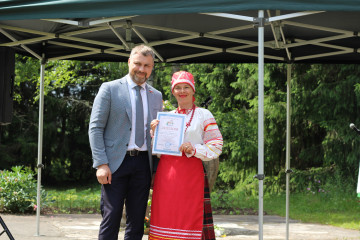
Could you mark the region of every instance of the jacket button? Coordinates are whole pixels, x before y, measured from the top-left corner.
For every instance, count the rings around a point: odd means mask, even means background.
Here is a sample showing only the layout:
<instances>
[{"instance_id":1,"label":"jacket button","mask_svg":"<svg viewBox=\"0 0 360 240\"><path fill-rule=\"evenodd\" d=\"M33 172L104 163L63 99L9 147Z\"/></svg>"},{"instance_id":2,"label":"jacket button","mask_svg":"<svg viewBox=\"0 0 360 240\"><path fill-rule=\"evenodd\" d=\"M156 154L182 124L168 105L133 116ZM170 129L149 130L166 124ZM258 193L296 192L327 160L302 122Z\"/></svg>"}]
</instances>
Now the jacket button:
<instances>
[{"instance_id":1,"label":"jacket button","mask_svg":"<svg viewBox=\"0 0 360 240\"><path fill-rule=\"evenodd\" d=\"M128 146L128 144L125 145Z\"/></svg>"}]
</instances>

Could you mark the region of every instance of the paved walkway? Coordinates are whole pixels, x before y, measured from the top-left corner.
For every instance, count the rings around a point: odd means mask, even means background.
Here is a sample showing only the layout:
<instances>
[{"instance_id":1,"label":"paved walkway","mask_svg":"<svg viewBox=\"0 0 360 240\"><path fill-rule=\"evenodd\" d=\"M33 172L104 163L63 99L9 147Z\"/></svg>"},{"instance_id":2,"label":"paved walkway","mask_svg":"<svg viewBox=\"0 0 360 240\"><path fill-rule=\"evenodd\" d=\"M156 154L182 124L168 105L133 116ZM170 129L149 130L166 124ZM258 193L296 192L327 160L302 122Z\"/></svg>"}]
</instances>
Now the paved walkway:
<instances>
[{"instance_id":1,"label":"paved walkway","mask_svg":"<svg viewBox=\"0 0 360 240\"><path fill-rule=\"evenodd\" d=\"M81 214L41 216L40 221L39 230L40 236L36 236L37 229L36 216L23 216L2 214L1 216L12 235L17 240L70 240L97 239L98 230L101 219L101 216L97 214ZM313 224L306 224L291 220L289 226L289 239L296 240L360 240L360 231L356 230L349 230L325 225ZM224 215L215 215L214 220L216 225L222 228L226 235L223 237L217 237L218 240L249 239L259 239L258 216ZM286 239L286 226L284 218L276 216L269 216L264 216L263 235L263 240L275 240ZM0 240L9 239L5 232L0 236ZM124 230L119 233L119 240L123 239ZM143 240L147 240L148 236L144 235ZM3 231L0 225L0 232Z\"/></svg>"}]
</instances>

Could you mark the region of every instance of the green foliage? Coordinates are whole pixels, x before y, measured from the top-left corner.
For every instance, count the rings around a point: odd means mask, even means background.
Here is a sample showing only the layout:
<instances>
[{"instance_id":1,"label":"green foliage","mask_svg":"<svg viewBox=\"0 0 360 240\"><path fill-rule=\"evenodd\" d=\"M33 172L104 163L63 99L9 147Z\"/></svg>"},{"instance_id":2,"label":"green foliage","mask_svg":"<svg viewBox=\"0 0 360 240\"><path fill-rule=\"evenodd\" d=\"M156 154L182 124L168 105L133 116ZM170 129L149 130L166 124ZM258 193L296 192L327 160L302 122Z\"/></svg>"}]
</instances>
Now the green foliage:
<instances>
[{"instance_id":1,"label":"green foliage","mask_svg":"<svg viewBox=\"0 0 360 240\"><path fill-rule=\"evenodd\" d=\"M95 187L83 188L59 189L47 189L49 202L48 206L43 211L48 211L54 213L100 213L100 184Z\"/></svg>"},{"instance_id":2,"label":"green foliage","mask_svg":"<svg viewBox=\"0 0 360 240\"><path fill-rule=\"evenodd\" d=\"M360 67L356 65L322 65L294 64L292 68L291 93L291 168L294 169L292 191L299 191L306 188L306 177L299 174L310 169L323 170L325 175L330 174L340 182L346 182L350 189L355 189L360 156L360 140L348 127L351 122L355 123L360 122L358 102L360 95ZM157 63L149 82L162 92L166 110L171 110L177 107L176 100L172 95L170 85L172 75L175 71L186 70L194 74L196 85L196 105L210 109L216 119L224 139L223 153L220 157L220 169L215 188L224 189L241 189L247 193L257 191L256 185L250 183L258 168L258 64L179 64ZM128 71L127 63L63 61L54 61L46 64L45 81L45 104L43 158L44 169L42 178L48 185L63 184L70 182L87 182L95 180L88 140L88 124L93 100L101 84L125 76ZM40 64L38 60L17 55L16 60L15 98L13 123L0 127L0 155L2 167L7 170L16 165L23 165L35 169L37 162L38 127L38 97ZM284 171L286 160L285 150L286 132L286 93L287 89L286 72L287 64L266 64L264 79L264 172L269 185L266 191L281 192L284 187ZM331 167L333 172L327 172Z\"/></svg>"},{"instance_id":3,"label":"green foliage","mask_svg":"<svg viewBox=\"0 0 360 240\"><path fill-rule=\"evenodd\" d=\"M172 105L176 106L176 101L174 97L172 97L171 90L171 78L173 73L177 71L181 70L178 64L156 63L153 71L151 77L152 75L151 81L153 86L161 92L162 92L164 101L165 100L169 100Z\"/></svg>"},{"instance_id":4,"label":"green foliage","mask_svg":"<svg viewBox=\"0 0 360 240\"><path fill-rule=\"evenodd\" d=\"M215 191L211 193L211 199L212 207L216 209L216 208L235 209L242 209L247 208L256 209L255 205L253 205L253 199L257 199L257 192L255 192L255 189L251 191L249 187L247 192L245 189L247 187L241 187L239 188L227 191L221 190ZM248 182L247 186L250 185Z\"/></svg>"},{"instance_id":5,"label":"green foliage","mask_svg":"<svg viewBox=\"0 0 360 240\"><path fill-rule=\"evenodd\" d=\"M108 63L65 61L54 61L46 64L44 87L45 98L44 103L43 158L44 169L42 179L48 184L56 184L70 182L95 180L94 175L88 137L88 124L93 100L102 82L113 80L127 74L127 63ZM0 130L0 155L3 169L9 169L15 165L24 165L35 169L37 162L38 130L38 119L39 79L40 63L32 58L16 56L16 68L14 114L12 123L6 126L2 126Z\"/></svg>"},{"instance_id":6,"label":"green foliage","mask_svg":"<svg viewBox=\"0 0 360 240\"><path fill-rule=\"evenodd\" d=\"M294 193L305 192L309 193L326 192L328 193L332 187L329 186L340 186L342 181L337 173L338 169L334 166L328 166L330 167L312 168L305 170L299 170L295 169L293 173L290 175L290 179L289 190ZM266 176L264 183L264 192L271 194L278 194L286 192L286 175L285 170L279 172L279 174L275 176ZM349 191L353 191L350 186L346 186L341 188Z\"/></svg>"},{"instance_id":7,"label":"green foliage","mask_svg":"<svg viewBox=\"0 0 360 240\"><path fill-rule=\"evenodd\" d=\"M15 213L19 213L32 212L36 210L36 204L37 186L33 171L28 168L24 168L21 166L12 167L12 171L4 170L0 172L0 211L5 212ZM46 203L46 198L45 191L42 189L41 196L43 203Z\"/></svg>"},{"instance_id":8,"label":"green foliage","mask_svg":"<svg viewBox=\"0 0 360 240\"><path fill-rule=\"evenodd\" d=\"M15 69L15 79L14 83L15 87L14 95L14 99L16 103L22 103L28 107L32 105L34 100L33 98L33 94L38 91L36 83L37 83L40 75L40 64L39 60L32 58L27 57L16 54ZM16 107L15 110L16 112Z\"/></svg>"},{"instance_id":9,"label":"green foliage","mask_svg":"<svg viewBox=\"0 0 360 240\"><path fill-rule=\"evenodd\" d=\"M166 99L163 103L163 105L164 111L168 112L177 109L167 100Z\"/></svg>"},{"instance_id":10,"label":"green foliage","mask_svg":"<svg viewBox=\"0 0 360 240\"><path fill-rule=\"evenodd\" d=\"M358 138L348 128L350 122L359 122L359 108L358 103L360 99L355 87L360 79L360 68L356 65L312 65L310 66L301 66L295 69L295 74L293 113L294 128L293 133L295 137L292 148L292 151L299 157L294 159L293 163L296 167L300 166L304 166L304 161L312 164L312 167L329 166L336 164L339 170L337 173L349 181L352 186L354 186L356 173L358 166L360 153L358 147L360 143Z\"/></svg>"}]
</instances>

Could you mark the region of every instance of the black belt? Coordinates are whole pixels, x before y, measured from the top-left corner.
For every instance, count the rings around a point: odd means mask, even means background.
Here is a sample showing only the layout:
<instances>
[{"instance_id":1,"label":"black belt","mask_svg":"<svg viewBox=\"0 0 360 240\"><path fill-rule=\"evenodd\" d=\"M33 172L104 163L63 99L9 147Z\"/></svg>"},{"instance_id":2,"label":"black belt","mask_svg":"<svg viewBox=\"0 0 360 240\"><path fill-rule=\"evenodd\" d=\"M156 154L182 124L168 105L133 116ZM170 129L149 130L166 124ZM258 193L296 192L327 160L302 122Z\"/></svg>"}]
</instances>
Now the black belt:
<instances>
[{"instance_id":1,"label":"black belt","mask_svg":"<svg viewBox=\"0 0 360 240\"><path fill-rule=\"evenodd\" d=\"M130 150L126 152L127 155L132 156L137 156L143 154L148 153L148 151L141 151L134 149L135 150Z\"/></svg>"}]
</instances>

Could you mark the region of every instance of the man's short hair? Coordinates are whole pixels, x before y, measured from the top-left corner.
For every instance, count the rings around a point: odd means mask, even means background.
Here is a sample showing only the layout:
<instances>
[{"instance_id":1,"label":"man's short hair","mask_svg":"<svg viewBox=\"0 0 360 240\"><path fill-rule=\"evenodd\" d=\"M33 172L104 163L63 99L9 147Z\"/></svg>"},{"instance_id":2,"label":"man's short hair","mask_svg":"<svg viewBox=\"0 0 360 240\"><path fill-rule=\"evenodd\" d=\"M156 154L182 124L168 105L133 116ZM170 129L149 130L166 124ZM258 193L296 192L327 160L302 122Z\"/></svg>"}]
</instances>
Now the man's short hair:
<instances>
[{"instance_id":1,"label":"man's short hair","mask_svg":"<svg viewBox=\"0 0 360 240\"><path fill-rule=\"evenodd\" d=\"M138 45L133 48L130 54L130 58L134 55L140 53L144 56L151 56L153 59L154 62L155 58L155 54L152 48L150 48L150 47L143 44L139 45Z\"/></svg>"}]
</instances>

